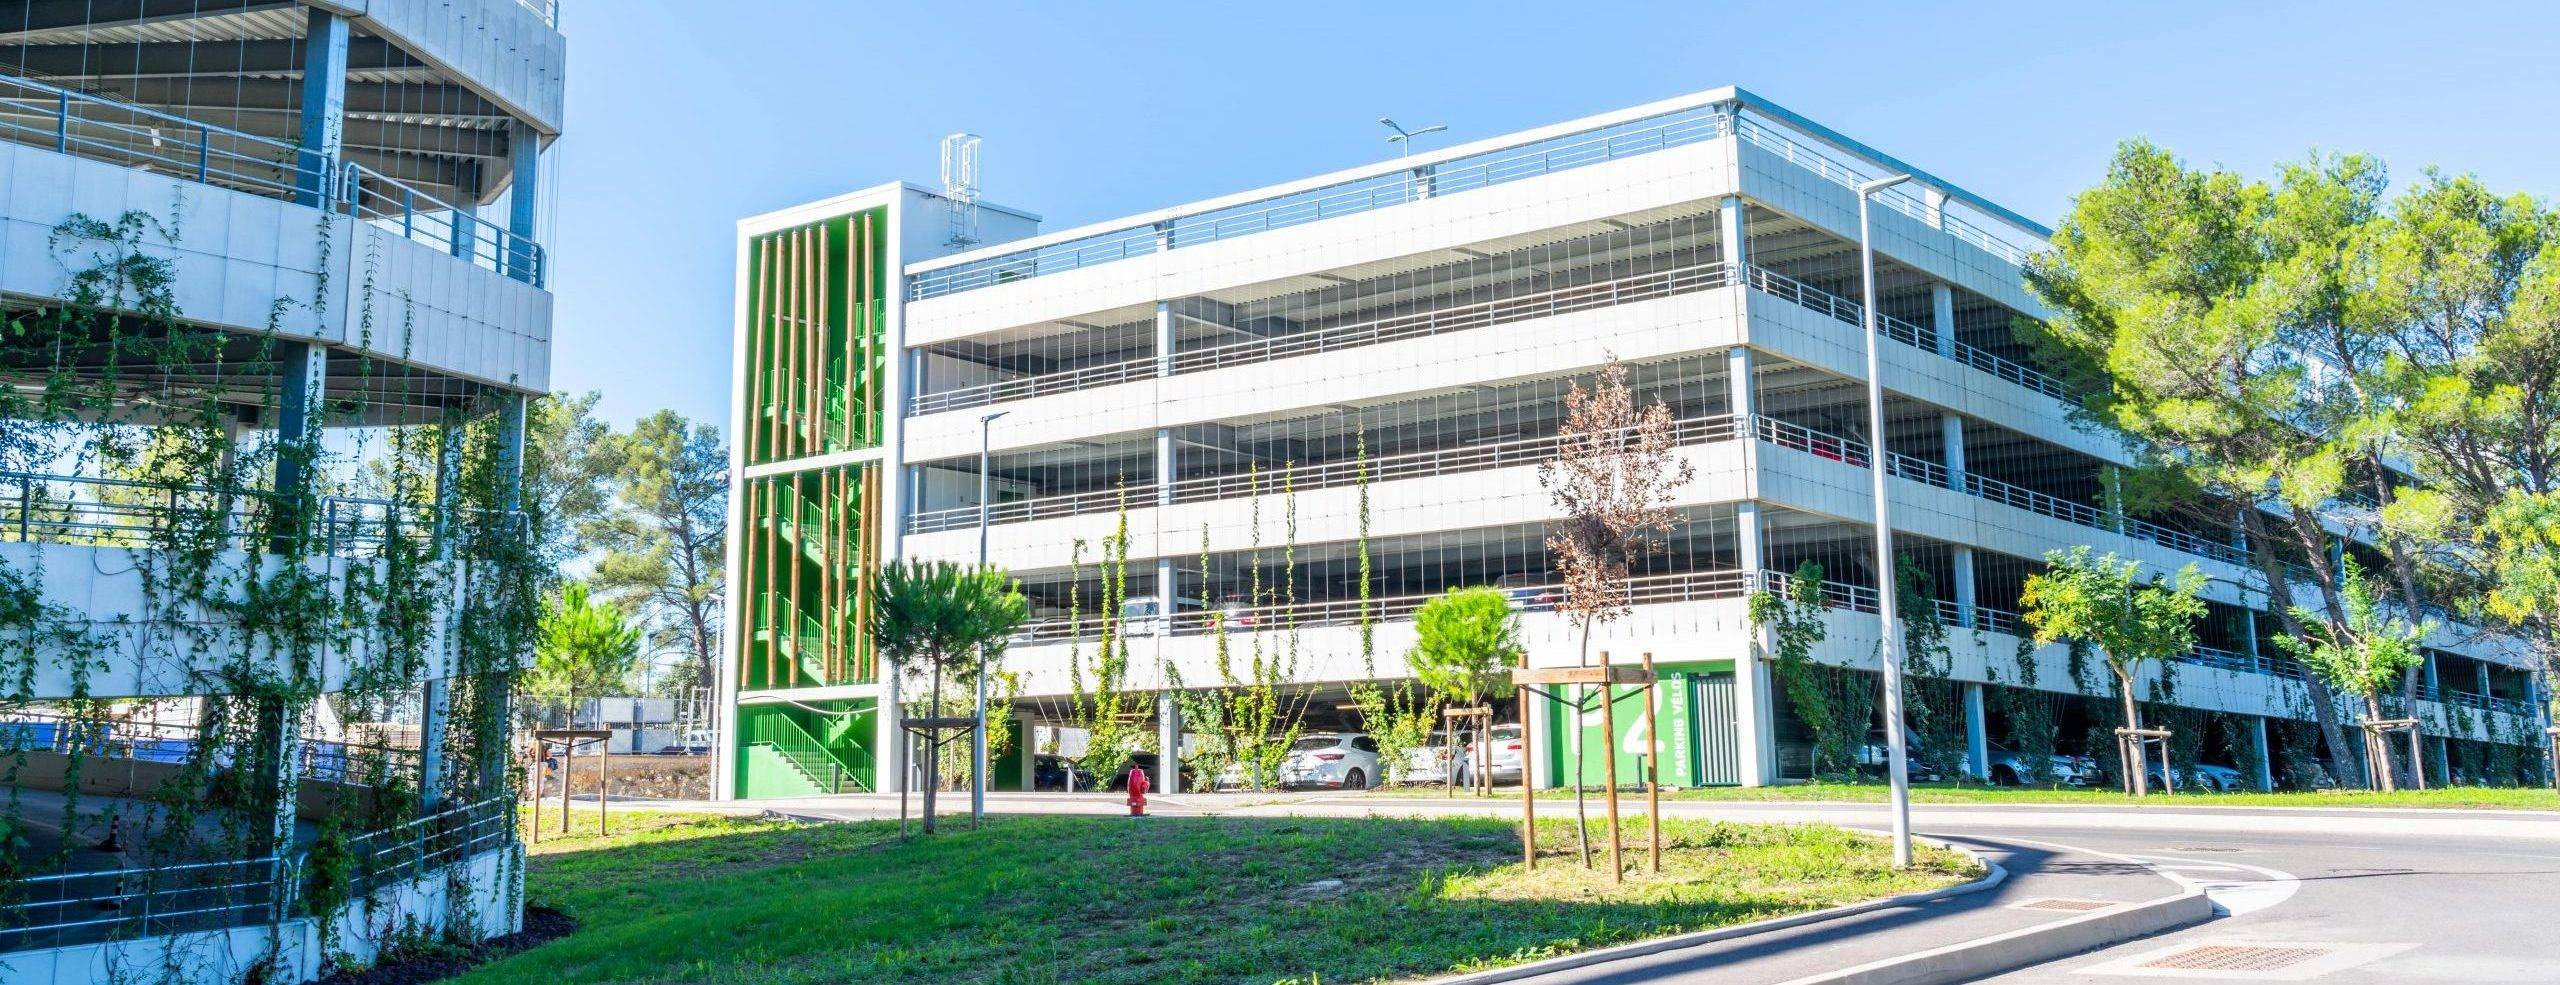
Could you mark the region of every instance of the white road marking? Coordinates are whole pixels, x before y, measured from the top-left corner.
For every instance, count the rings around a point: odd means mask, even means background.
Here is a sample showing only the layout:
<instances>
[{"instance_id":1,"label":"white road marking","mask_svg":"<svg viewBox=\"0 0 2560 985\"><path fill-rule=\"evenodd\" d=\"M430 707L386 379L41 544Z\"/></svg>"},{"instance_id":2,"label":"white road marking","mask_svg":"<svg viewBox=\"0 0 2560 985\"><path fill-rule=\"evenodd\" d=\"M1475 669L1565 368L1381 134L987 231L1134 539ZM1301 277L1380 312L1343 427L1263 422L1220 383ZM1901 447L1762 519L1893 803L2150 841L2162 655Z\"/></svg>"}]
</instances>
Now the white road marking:
<instances>
[{"instance_id":1,"label":"white road marking","mask_svg":"<svg viewBox=\"0 0 2560 985\"><path fill-rule=\"evenodd\" d=\"M2289 900L2302 887L2298 877L2280 870L2238 862L2208 861L2164 855L2138 855L2107 852L2077 846L2023 839L2009 839L2031 844L2038 844L2141 865L2186 888L2203 890L2216 907L2218 916L2238 916L2270 908ZM2188 871L2237 871L2256 874L2260 879L2213 878L2203 879L2189 877Z\"/></svg>"}]
</instances>

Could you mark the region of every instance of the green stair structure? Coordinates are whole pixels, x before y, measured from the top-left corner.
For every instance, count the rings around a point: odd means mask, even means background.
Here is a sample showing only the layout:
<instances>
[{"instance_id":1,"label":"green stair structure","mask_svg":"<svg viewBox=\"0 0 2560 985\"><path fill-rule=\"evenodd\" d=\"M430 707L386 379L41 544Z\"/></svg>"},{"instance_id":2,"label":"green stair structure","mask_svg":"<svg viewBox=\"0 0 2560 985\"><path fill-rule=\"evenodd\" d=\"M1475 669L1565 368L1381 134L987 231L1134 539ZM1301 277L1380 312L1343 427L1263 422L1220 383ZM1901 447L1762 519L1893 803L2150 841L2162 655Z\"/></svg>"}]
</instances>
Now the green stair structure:
<instances>
[{"instance_id":1,"label":"green stair structure","mask_svg":"<svg viewBox=\"0 0 2560 985\"><path fill-rule=\"evenodd\" d=\"M755 796L785 796L795 794L834 794L871 791L875 765L868 751L859 747L847 749L822 742L787 714L759 714L745 721L742 770Z\"/></svg>"}]
</instances>

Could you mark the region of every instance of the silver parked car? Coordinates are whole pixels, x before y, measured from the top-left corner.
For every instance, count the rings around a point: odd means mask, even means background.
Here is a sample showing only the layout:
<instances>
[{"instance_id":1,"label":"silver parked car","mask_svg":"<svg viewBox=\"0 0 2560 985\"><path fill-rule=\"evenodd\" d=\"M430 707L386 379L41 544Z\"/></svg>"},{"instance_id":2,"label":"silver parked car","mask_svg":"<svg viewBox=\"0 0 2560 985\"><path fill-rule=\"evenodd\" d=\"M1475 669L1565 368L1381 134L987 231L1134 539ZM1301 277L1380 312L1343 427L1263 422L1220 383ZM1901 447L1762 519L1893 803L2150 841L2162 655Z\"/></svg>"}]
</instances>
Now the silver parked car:
<instances>
[{"instance_id":1,"label":"silver parked car","mask_svg":"<svg viewBox=\"0 0 2560 985\"><path fill-rule=\"evenodd\" d=\"M2054 754L2049 758L2051 781L2062 786L2096 786L2108 782L2105 774L2091 757ZM1990 778L1994 785L2015 786L2023 784L2029 772L2025 754L1993 744L1990 748Z\"/></svg>"},{"instance_id":2,"label":"silver parked car","mask_svg":"<svg viewBox=\"0 0 2560 985\"><path fill-rule=\"evenodd\" d=\"M1522 726L1517 724L1496 724L1491 729L1491 780L1495 785L1519 783L1522 775L1523 751ZM1457 781L1461 786L1474 782L1474 771L1484 755L1479 749L1479 743L1471 738L1462 749Z\"/></svg>"}]
</instances>

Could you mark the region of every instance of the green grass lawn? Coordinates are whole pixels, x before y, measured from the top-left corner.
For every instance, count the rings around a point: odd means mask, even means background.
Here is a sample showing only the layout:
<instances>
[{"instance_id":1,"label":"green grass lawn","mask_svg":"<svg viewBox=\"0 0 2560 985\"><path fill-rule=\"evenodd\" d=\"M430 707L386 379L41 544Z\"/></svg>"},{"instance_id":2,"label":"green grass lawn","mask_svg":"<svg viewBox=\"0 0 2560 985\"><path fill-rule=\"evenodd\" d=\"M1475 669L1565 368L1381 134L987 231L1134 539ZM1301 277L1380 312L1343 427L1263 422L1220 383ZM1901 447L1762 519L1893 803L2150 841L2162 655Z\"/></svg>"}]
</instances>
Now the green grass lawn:
<instances>
[{"instance_id":1,"label":"green grass lawn","mask_svg":"<svg viewBox=\"0 0 2560 985\"><path fill-rule=\"evenodd\" d=\"M1495 967L1557 954L1958 883L1977 874L1960 854L1924 847L1915 871L1895 873L1883 842L1830 827L1669 821L1663 874L1643 874L1641 821L1630 824L1629 876L1623 885L1576 862L1570 825L1541 825L1541 863L1533 873L1519 866L1517 827L1492 819L995 817L985 828L902 841L895 823L813 825L702 816L617 814L614 836L551 836L535 849L526 880L529 901L565 910L581 924L574 934L477 969L462 982L756 982L1366 982Z\"/></svg>"},{"instance_id":2,"label":"green grass lawn","mask_svg":"<svg viewBox=\"0 0 2560 985\"><path fill-rule=\"evenodd\" d=\"M1914 784L1912 798L1915 803L1968 804L2043 804L2272 807L2382 807L2456 809L2521 809L2560 810L2560 795L2548 788L2498 788L2462 787L2388 793L2353 791L2158 794L2138 802L2113 789L2048 789ZM1754 788L1719 787L1665 792L1665 799L1681 801L1790 801L1883 802L1889 794L1885 784L1812 783ZM1429 787L1375 791L1400 796L1442 796L1441 788ZM1571 791L1542 791L1539 797L1571 799ZM1501 794L1516 799L1517 788L1506 788Z\"/></svg>"}]
</instances>

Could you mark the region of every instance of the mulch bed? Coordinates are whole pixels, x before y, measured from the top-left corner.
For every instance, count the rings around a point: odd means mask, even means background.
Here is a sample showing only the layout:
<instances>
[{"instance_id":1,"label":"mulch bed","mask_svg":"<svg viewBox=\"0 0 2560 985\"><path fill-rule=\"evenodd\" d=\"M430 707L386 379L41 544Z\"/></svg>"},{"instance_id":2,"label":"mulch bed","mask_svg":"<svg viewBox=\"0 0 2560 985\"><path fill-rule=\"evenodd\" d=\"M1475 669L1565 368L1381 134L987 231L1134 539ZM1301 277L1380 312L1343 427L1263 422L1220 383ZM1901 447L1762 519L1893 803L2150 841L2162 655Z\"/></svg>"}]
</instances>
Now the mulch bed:
<instances>
[{"instance_id":1,"label":"mulch bed","mask_svg":"<svg viewBox=\"0 0 2560 985\"><path fill-rule=\"evenodd\" d=\"M377 965L358 972L341 972L319 980L315 985L418 985L457 977L475 966L564 937L577 928L575 920L556 910L535 906L526 907L522 931L488 940L463 953L431 955Z\"/></svg>"}]
</instances>

